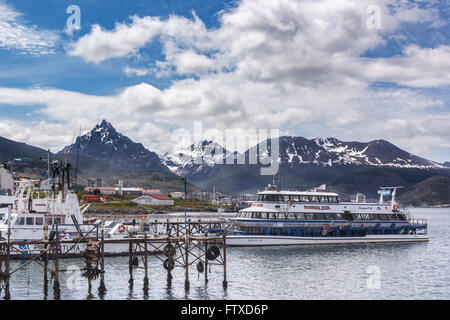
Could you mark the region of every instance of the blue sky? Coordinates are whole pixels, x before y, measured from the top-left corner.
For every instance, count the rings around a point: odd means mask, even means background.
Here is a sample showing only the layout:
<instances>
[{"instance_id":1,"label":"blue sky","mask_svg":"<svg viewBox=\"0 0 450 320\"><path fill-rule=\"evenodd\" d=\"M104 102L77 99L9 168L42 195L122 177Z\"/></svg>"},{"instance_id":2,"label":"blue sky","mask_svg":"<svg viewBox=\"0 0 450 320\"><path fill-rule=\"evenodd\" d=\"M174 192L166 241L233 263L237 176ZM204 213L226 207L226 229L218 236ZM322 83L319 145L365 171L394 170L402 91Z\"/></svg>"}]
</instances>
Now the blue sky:
<instances>
[{"instance_id":1,"label":"blue sky","mask_svg":"<svg viewBox=\"0 0 450 320\"><path fill-rule=\"evenodd\" d=\"M206 0L176 1L158 0L150 1L98 0L80 1L46 0L40 1L0 0L0 135L57 151L71 142L74 131L86 131L105 118L120 131L149 148L161 153L174 146L173 131L182 128L192 131L194 121L202 121L204 128L223 130L233 128L251 129L278 128L282 133L308 137L333 136L342 140L364 141L385 139L412 153L437 161L450 161L450 90L449 6L447 1L339 0L210 1ZM81 29L71 35L66 32L67 7L74 4L79 5ZM371 17L377 18L378 28L368 24ZM375 5L379 13L367 9Z\"/></svg>"}]
</instances>

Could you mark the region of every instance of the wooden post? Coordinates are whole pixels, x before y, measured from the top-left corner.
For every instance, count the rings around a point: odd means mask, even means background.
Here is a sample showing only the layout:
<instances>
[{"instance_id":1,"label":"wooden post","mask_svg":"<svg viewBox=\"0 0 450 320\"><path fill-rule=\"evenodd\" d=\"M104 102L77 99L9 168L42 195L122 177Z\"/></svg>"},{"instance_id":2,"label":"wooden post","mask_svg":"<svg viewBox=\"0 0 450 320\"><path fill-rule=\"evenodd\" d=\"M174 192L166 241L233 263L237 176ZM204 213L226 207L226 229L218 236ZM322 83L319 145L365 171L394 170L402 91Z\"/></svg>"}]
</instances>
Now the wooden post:
<instances>
[{"instance_id":1,"label":"wooden post","mask_svg":"<svg viewBox=\"0 0 450 320\"><path fill-rule=\"evenodd\" d=\"M147 233L145 233L144 238L144 266L145 270L144 281L144 292L147 293L149 288L148 287L149 282L148 277L148 258L147 237Z\"/></svg>"},{"instance_id":2,"label":"wooden post","mask_svg":"<svg viewBox=\"0 0 450 320\"><path fill-rule=\"evenodd\" d=\"M169 289L171 287L172 279L173 278L171 272L171 270L167 270L167 285ZM170 245L171 230L172 229L168 228L168 235L167 233L168 239L168 245Z\"/></svg>"},{"instance_id":3,"label":"wooden post","mask_svg":"<svg viewBox=\"0 0 450 320\"><path fill-rule=\"evenodd\" d=\"M102 296L105 294L106 290L106 288L104 278L105 267L104 260L104 230L102 230L101 233L100 253L100 263L101 269L100 280L100 284L98 289L99 291L100 296Z\"/></svg>"},{"instance_id":4,"label":"wooden post","mask_svg":"<svg viewBox=\"0 0 450 320\"><path fill-rule=\"evenodd\" d=\"M43 255L44 269L44 300L48 299L47 298L48 290L48 254L47 250L48 246L48 226L46 225L45 224L43 228L44 232L44 240L47 242L44 244L44 248L45 252Z\"/></svg>"},{"instance_id":5,"label":"wooden post","mask_svg":"<svg viewBox=\"0 0 450 320\"><path fill-rule=\"evenodd\" d=\"M54 258L54 264L55 268L54 273L54 287L53 285L54 293L54 299L59 301L60 297L60 293L59 274L59 234L58 229L55 236L57 237L55 241L53 242Z\"/></svg>"},{"instance_id":6,"label":"wooden post","mask_svg":"<svg viewBox=\"0 0 450 320\"><path fill-rule=\"evenodd\" d=\"M189 252L188 233L187 229L185 229L185 290L188 291L190 286L189 279L189 262L188 260L189 256Z\"/></svg>"},{"instance_id":7,"label":"wooden post","mask_svg":"<svg viewBox=\"0 0 450 320\"><path fill-rule=\"evenodd\" d=\"M208 264L207 253L206 255L208 248L208 242L206 239L205 244L205 258L204 256L205 264L205 268L204 273L205 271L205 285L207 285L208 281ZM205 235L207 239L208 234L206 233Z\"/></svg>"},{"instance_id":8,"label":"wooden post","mask_svg":"<svg viewBox=\"0 0 450 320\"><path fill-rule=\"evenodd\" d=\"M224 276L223 285L224 289L227 288L227 277L226 260L226 236L224 233L223 238L223 260Z\"/></svg>"},{"instance_id":9,"label":"wooden post","mask_svg":"<svg viewBox=\"0 0 450 320\"><path fill-rule=\"evenodd\" d=\"M129 241L129 277L130 275L129 282L130 286L134 285L133 284L133 249L133 243L131 238Z\"/></svg>"},{"instance_id":10,"label":"wooden post","mask_svg":"<svg viewBox=\"0 0 450 320\"><path fill-rule=\"evenodd\" d=\"M10 300L10 291L9 287L10 275L10 233L11 233L10 229L10 225L8 225L7 245L6 250L5 269L5 274L6 278L5 283L5 300ZM9 224L11 219L9 216L8 220Z\"/></svg>"}]
</instances>

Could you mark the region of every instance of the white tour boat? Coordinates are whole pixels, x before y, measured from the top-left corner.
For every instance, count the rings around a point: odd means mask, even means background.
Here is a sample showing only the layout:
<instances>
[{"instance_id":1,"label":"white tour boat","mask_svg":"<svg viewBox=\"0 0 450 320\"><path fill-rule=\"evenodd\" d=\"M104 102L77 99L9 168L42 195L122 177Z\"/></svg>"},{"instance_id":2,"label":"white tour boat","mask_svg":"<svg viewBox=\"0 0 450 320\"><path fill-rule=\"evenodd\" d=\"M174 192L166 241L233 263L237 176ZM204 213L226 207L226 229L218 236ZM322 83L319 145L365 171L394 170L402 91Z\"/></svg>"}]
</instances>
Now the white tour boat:
<instances>
[{"instance_id":1,"label":"white tour boat","mask_svg":"<svg viewBox=\"0 0 450 320\"><path fill-rule=\"evenodd\" d=\"M423 219L413 219L406 208L401 209L395 199L398 187L389 187L381 188L379 202L372 203L358 202L358 196L356 202L340 202L337 193L327 192L316 190L307 192L297 191L280 191L273 185L269 185L264 192L259 192L257 200L249 207L239 211L237 217L231 219L231 223L228 227L227 246L264 246L287 245L336 244L381 242L409 242L428 241L427 228L427 221Z\"/></svg>"}]
</instances>

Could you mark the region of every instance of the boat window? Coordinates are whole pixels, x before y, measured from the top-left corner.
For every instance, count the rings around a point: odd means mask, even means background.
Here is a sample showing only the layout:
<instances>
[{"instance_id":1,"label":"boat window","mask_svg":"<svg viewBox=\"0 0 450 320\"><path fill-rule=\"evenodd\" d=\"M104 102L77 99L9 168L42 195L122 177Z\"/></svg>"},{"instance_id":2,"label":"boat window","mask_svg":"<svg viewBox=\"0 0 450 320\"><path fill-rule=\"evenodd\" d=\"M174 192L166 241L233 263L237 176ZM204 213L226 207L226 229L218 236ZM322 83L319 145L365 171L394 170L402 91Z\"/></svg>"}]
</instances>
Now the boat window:
<instances>
[{"instance_id":1,"label":"boat window","mask_svg":"<svg viewBox=\"0 0 450 320\"><path fill-rule=\"evenodd\" d=\"M290 201L291 199L289 195L282 195L283 201Z\"/></svg>"},{"instance_id":2,"label":"boat window","mask_svg":"<svg viewBox=\"0 0 450 320\"><path fill-rule=\"evenodd\" d=\"M307 220L314 220L314 213L305 213L305 216Z\"/></svg>"},{"instance_id":3,"label":"boat window","mask_svg":"<svg viewBox=\"0 0 450 320\"><path fill-rule=\"evenodd\" d=\"M320 196L319 198L319 202L327 202L327 197L323 196Z\"/></svg>"},{"instance_id":4,"label":"boat window","mask_svg":"<svg viewBox=\"0 0 450 320\"><path fill-rule=\"evenodd\" d=\"M55 218L54 221L55 219L55 224L59 224L57 225L61 224L61 218Z\"/></svg>"},{"instance_id":5,"label":"boat window","mask_svg":"<svg viewBox=\"0 0 450 320\"><path fill-rule=\"evenodd\" d=\"M334 214L332 213L326 213L324 214L325 218L325 219L330 220L334 220Z\"/></svg>"},{"instance_id":6,"label":"boat window","mask_svg":"<svg viewBox=\"0 0 450 320\"><path fill-rule=\"evenodd\" d=\"M388 220L392 220L396 221L397 219L397 215L395 214L388 214L387 217L388 215Z\"/></svg>"},{"instance_id":7,"label":"boat window","mask_svg":"<svg viewBox=\"0 0 450 320\"><path fill-rule=\"evenodd\" d=\"M300 202L301 200L298 195L291 195L291 200L293 200L295 202Z\"/></svg>"},{"instance_id":8,"label":"boat window","mask_svg":"<svg viewBox=\"0 0 450 320\"><path fill-rule=\"evenodd\" d=\"M379 220L387 220L387 216L384 214L379 214Z\"/></svg>"},{"instance_id":9,"label":"boat window","mask_svg":"<svg viewBox=\"0 0 450 320\"><path fill-rule=\"evenodd\" d=\"M318 220L324 220L325 218L324 214L322 213L315 213L315 218Z\"/></svg>"},{"instance_id":10,"label":"boat window","mask_svg":"<svg viewBox=\"0 0 450 320\"><path fill-rule=\"evenodd\" d=\"M261 219L267 219L267 213L266 212L262 212L261 215Z\"/></svg>"},{"instance_id":11,"label":"boat window","mask_svg":"<svg viewBox=\"0 0 450 320\"><path fill-rule=\"evenodd\" d=\"M343 214L341 213L336 213L335 215L335 219L340 220L344 219Z\"/></svg>"},{"instance_id":12,"label":"boat window","mask_svg":"<svg viewBox=\"0 0 450 320\"><path fill-rule=\"evenodd\" d=\"M313 202L318 202L319 200L318 196L310 196L310 201Z\"/></svg>"},{"instance_id":13,"label":"boat window","mask_svg":"<svg viewBox=\"0 0 450 320\"><path fill-rule=\"evenodd\" d=\"M53 223L52 222L52 218L48 218L50 217L46 218L46 225L52 225Z\"/></svg>"},{"instance_id":14,"label":"boat window","mask_svg":"<svg viewBox=\"0 0 450 320\"><path fill-rule=\"evenodd\" d=\"M263 199L263 195L258 195L257 200L258 201L264 200Z\"/></svg>"},{"instance_id":15,"label":"boat window","mask_svg":"<svg viewBox=\"0 0 450 320\"><path fill-rule=\"evenodd\" d=\"M277 219L282 220L282 219L286 219L285 213L278 213L277 215Z\"/></svg>"},{"instance_id":16,"label":"boat window","mask_svg":"<svg viewBox=\"0 0 450 320\"><path fill-rule=\"evenodd\" d=\"M358 214L353 213L352 215L351 213L352 219L353 220L358 220Z\"/></svg>"},{"instance_id":17,"label":"boat window","mask_svg":"<svg viewBox=\"0 0 450 320\"><path fill-rule=\"evenodd\" d=\"M34 218L32 217L27 217L26 220L26 225L34 225Z\"/></svg>"},{"instance_id":18,"label":"boat window","mask_svg":"<svg viewBox=\"0 0 450 320\"><path fill-rule=\"evenodd\" d=\"M17 225L24 225L25 223L25 218L21 217L22 218L18 218L16 224Z\"/></svg>"},{"instance_id":19,"label":"boat window","mask_svg":"<svg viewBox=\"0 0 450 320\"><path fill-rule=\"evenodd\" d=\"M272 219L277 219L277 217L276 213L269 213L269 218Z\"/></svg>"},{"instance_id":20,"label":"boat window","mask_svg":"<svg viewBox=\"0 0 450 320\"><path fill-rule=\"evenodd\" d=\"M305 218L305 214L303 213L296 213L297 220L304 220Z\"/></svg>"},{"instance_id":21,"label":"boat window","mask_svg":"<svg viewBox=\"0 0 450 320\"><path fill-rule=\"evenodd\" d=\"M260 217L260 213L255 212L253 215L253 218L255 218L259 219Z\"/></svg>"},{"instance_id":22,"label":"boat window","mask_svg":"<svg viewBox=\"0 0 450 320\"><path fill-rule=\"evenodd\" d=\"M287 219L291 220L295 220L296 218L295 214L293 213L288 213L287 218Z\"/></svg>"},{"instance_id":23,"label":"boat window","mask_svg":"<svg viewBox=\"0 0 450 320\"><path fill-rule=\"evenodd\" d=\"M35 221L36 225L43 225L43 219L42 217L38 217L34 219L36 220Z\"/></svg>"},{"instance_id":24,"label":"boat window","mask_svg":"<svg viewBox=\"0 0 450 320\"><path fill-rule=\"evenodd\" d=\"M304 196L300 196L300 201L303 202L310 202L309 197L310 196L302 195Z\"/></svg>"}]
</instances>

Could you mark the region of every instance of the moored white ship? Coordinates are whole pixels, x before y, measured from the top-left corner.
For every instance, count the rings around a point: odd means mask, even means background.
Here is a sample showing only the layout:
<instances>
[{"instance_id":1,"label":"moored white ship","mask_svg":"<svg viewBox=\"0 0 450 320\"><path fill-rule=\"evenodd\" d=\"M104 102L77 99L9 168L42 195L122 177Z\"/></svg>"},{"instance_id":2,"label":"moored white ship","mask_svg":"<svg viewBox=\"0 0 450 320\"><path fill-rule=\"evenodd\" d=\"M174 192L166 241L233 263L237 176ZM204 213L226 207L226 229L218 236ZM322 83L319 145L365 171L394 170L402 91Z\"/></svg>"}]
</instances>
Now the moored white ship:
<instances>
[{"instance_id":1,"label":"moored white ship","mask_svg":"<svg viewBox=\"0 0 450 320\"><path fill-rule=\"evenodd\" d=\"M264 191L258 193L258 197L249 208L242 209L236 218L232 218L228 228L227 245L232 246L264 246L287 245L334 244L385 242L413 242L428 241L427 228L427 221L423 219L413 219L406 209L400 209L395 197L398 187L389 187L381 188L379 202L373 203L359 202L339 202L338 193L314 191L278 191L275 185L270 186Z\"/></svg>"}]
</instances>

